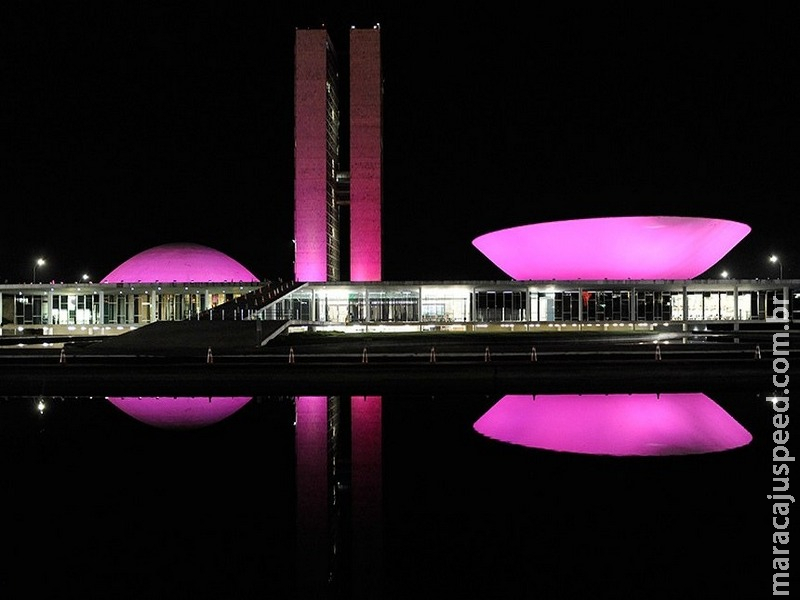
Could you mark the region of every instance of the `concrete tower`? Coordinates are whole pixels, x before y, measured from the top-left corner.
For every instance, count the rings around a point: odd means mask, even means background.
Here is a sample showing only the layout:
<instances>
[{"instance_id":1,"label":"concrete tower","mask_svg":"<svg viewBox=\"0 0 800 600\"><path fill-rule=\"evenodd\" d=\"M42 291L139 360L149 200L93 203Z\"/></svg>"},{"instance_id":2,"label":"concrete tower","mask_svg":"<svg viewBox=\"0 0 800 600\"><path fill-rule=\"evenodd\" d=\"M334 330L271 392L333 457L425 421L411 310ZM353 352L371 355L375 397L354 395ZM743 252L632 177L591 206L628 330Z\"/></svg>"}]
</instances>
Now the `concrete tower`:
<instances>
[{"instance_id":1,"label":"concrete tower","mask_svg":"<svg viewBox=\"0 0 800 600\"><path fill-rule=\"evenodd\" d=\"M349 87L349 171L340 169L340 106L338 94L339 78L334 47L326 30L296 30L295 46L295 162L294 203L295 279L301 282L337 281L341 279L340 253L340 209L349 205L349 264L351 281L380 281L382 277L382 100L383 88L380 49L380 31L377 26L370 29L351 29L349 43L350 56Z\"/></svg>"},{"instance_id":2,"label":"concrete tower","mask_svg":"<svg viewBox=\"0 0 800 600\"><path fill-rule=\"evenodd\" d=\"M339 130L338 75L335 51L326 30L297 30L295 40L294 135L295 149L294 210L295 280L309 282L338 281L340 277L339 211L336 202L336 176L339 166Z\"/></svg>"},{"instance_id":3,"label":"concrete tower","mask_svg":"<svg viewBox=\"0 0 800 600\"><path fill-rule=\"evenodd\" d=\"M383 84L381 65L380 29L376 27L371 29L350 29L350 107L349 112L350 134L350 281L380 281L382 276L382 228L381 224L382 204L382 106Z\"/></svg>"}]
</instances>

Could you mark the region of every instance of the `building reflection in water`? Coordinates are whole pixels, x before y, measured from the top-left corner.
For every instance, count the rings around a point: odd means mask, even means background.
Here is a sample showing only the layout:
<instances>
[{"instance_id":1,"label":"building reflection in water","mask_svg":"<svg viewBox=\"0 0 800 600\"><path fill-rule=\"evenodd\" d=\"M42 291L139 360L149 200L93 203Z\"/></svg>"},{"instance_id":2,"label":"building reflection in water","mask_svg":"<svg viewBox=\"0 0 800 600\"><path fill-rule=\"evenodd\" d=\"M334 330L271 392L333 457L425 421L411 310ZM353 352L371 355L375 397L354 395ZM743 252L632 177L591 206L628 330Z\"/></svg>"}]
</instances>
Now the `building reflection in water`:
<instances>
[{"instance_id":1,"label":"building reflection in water","mask_svg":"<svg viewBox=\"0 0 800 600\"><path fill-rule=\"evenodd\" d=\"M295 396L294 401L294 528L295 540L294 574L288 574L298 597L339 598L382 598L384 581L383 448L383 412L381 396ZM472 424L476 433L506 443L542 449L584 454L657 456L719 452L750 444L753 436L705 393L678 393L644 394L615 394L505 395ZM107 398L113 405L139 421L161 428L182 429L203 427L222 421L246 405L252 397L203 397Z\"/></svg>"},{"instance_id":2,"label":"building reflection in water","mask_svg":"<svg viewBox=\"0 0 800 600\"><path fill-rule=\"evenodd\" d=\"M207 396L203 397L164 397L107 397L109 402L130 416L148 425L166 429L196 429L220 422L239 410L251 400L251 396L237 397Z\"/></svg>"},{"instance_id":3,"label":"building reflection in water","mask_svg":"<svg viewBox=\"0 0 800 600\"><path fill-rule=\"evenodd\" d=\"M638 490L650 490L673 484L692 493L671 495L667 513L674 516L678 533L655 531L654 539L666 541L666 548L690 528L690 517L708 521L707 498L736 497L743 484L729 473L747 474L756 446L750 433L705 393L525 395L487 396L455 395L403 398L402 409L378 396L185 397L107 398L116 409L153 427L175 429L218 424L193 435L152 435L140 452L125 452L142 432L121 418L111 422L122 433L112 446L123 462L118 477L98 478L86 457L95 454L96 443L75 444L63 436L77 430L60 407L76 408L78 418L91 418L80 409L95 409L99 403L64 402L52 397L27 397L25 403L4 402L4 443L17 481L35 465L43 486L58 468L41 461L42 449L70 449L65 462L87 465L80 503L99 494L90 484L101 482L102 494L117 493L118 505L104 517L121 523L134 514L144 547L163 546L159 561L172 565L179 552L197 573L195 546L209 553L210 572L226 573L227 544L236 542L243 586L270 586L280 591L273 596L359 600L387 597L386 590L440 582L442 586L480 585L460 563L483 568L509 586L535 560L547 561L564 532L586 543L593 564L597 559L594 550L606 547L609 526L627 544L642 540L636 501L628 491L592 485L615 473L633 477ZM661 461L619 461L616 456L708 454L750 445L745 453L708 457L720 471L706 478L703 458L692 459L692 469L661 469ZM559 452L534 455L486 451L495 441L585 456L577 461ZM553 498L543 494L533 502L521 489L532 481L541 486L562 486L567 491ZM30 436L10 418L24 407L26 418L33 414L40 436ZM135 564L154 588L165 585L150 558ZM224 502L209 513L210 504L190 500L217 489L228 490ZM551 522L555 528L533 544L516 545L517 532L541 534ZM639 567L637 554L617 546L610 555ZM199 544L193 533L202 519L203 536L218 527L213 543ZM18 510L43 493L38 487L15 500ZM720 518L719 527L703 534L709 542L729 529L727 521ZM104 562L93 546L82 551L81 560ZM130 473L144 459L152 466L131 482ZM593 489L592 507L583 507L583 489ZM436 562L439 556L453 557L454 571ZM115 573L119 562L108 559L101 572ZM600 454L610 458L584 462L587 454ZM525 567L501 559L520 555ZM430 481L441 481L443 490L431 490ZM421 421L414 407L430 410ZM133 544L131 554L150 556ZM520 467L527 470L527 483L519 478ZM165 497L176 510L162 510ZM613 560L605 557L598 562L605 569ZM745 420L759 436L757 421ZM207 454L207 441L220 442ZM203 460L185 462L201 451ZM82 519L100 519L91 510ZM72 523L74 511L62 511ZM546 576L540 585L551 592ZM576 522L577 509L587 511ZM566 463L578 470L561 470ZM431 495L420 499L419 489Z\"/></svg>"},{"instance_id":4,"label":"building reflection in water","mask_svg":"<svg viewBox=\"0 0 800 600\"><path fill-rule=\"evenodd\" d=\"M382 399L378 396L297 396L295 400L295 466L297 554L296 583L300 597L374 597L382 579ZM246 405L252 397L108 397L109 402L130 416L148 425L166 429L197 429L222 421ZM358 565L359 577L352 577L353 564Z\"/></svg>"},{"instance_id":5,"label":"building reflection in water","mask_svg":"<svg viewBox=\"0 0 800 600\"><path fill-rule=\"evenodd\" d=\"M534 448L585 454L655 456L694 454L724 451L746 445L752 441L752 435L716 403L703 393L672 393L650 394L618 394L505 395L473 424L479 434L504 442Z\"/></svg>"},{"instance_id":6,"label":"building reflection in water","mask_svg":"<svg viewBox=\"0 0 800 600\"><path fill-rule=\"evenodd\" d=\"M295 447L296 459L297 579L298 597L379 598L383 575L382 550L383 515L382 470L382 398L378 396L297 396L295 400L296 418ZM359 576L353 578L353 569L356 564Z\"/></svg>"}]
</instances>

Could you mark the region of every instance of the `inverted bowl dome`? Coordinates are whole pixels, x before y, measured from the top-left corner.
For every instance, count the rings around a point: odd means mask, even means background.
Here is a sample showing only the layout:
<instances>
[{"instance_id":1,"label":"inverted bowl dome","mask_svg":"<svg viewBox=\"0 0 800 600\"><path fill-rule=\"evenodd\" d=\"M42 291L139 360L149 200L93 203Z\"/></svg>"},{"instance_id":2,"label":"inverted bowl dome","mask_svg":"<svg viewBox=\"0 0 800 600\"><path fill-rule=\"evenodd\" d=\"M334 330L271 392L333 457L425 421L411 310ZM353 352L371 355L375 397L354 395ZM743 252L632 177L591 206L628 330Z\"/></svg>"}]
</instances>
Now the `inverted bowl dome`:
<instances>
[{"instance_id":1,"label":"inverted bowl dome","mask_svg":"<svg viewBox=\"0 0 800 600\"><path fill-rule=\"evenodd\" d=\"M185 243L174 243L154 247L137 254L120 265L103 279L101 283L142 282L254 282L259 280L256 276L239 263L222 252L202 245Z\"/></svg>"},{"instance_id":2,"label":"inverted bowl dome","mask_svg":"<svg viewBox=\"0 0 800 600\"><path fill-rule=\"evenodd\" d=\"M109 397L108 400L115 406L137 420L152 426L169 429L194 429L207 426L223 420L239 410L253 398L251 397Z\"/></svg>"},{"instance_id":3,"label":"inverted bowl dome","mask_svg":"<svg viewBox=\"0 0 800 600\"><path fill-rule=\"evenodd\" d=\"M583 219L538 223L494 231L475 238L472 244L499 268L515 280L690 279L696 277L714 265L752 230L747 224L727 220L710 218L662 216L634 216Z\"/></svg>"},{"instance_id":4,"label":"inverted bowl dome","mask_svg":"<svg viewBox=\"0 0 800 600\"><path fill-rule=\"evenodd\" d=\"M612 394L508 395L502 398L472 426L479 434L504 442L534 448L588 454L623 456L657 456L695 454L724 451L749 444L754 437L717 403L703 393Z\"/></svg>"}]
</instances>

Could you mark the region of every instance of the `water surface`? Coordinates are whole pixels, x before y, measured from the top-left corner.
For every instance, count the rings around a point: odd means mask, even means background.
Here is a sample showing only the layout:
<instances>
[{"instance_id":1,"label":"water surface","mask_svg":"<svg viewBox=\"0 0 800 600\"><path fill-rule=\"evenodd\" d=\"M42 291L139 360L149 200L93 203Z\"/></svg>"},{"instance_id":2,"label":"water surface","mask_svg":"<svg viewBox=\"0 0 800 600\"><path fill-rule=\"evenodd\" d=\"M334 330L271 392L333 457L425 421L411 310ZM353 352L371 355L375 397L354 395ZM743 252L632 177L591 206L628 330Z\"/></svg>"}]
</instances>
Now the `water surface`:
<instances>
[{"instance_id":1,"label":"water surface","mask_svg":"<svg viewBox=\"0 0 800 600\"><path fill-rule=\"evenodd\" d=\"M770 487L771 411L761 389L715 391L699 388L692 391L713 401L715 414L753 437L727 450L630 456L554 450L485 436L475 428L505 397L476 394L307 396L272 396L262 390L242 399L188 396L143 399L92 397L5 397L0 400L0 421L7 558L2 564L3 588L26 590L24 597L138 598L399 598L420 597L495 598L671 598L746 597L745 590L768 590L768 513L763 500ZM163 416L188 412L194 426L187 428L164 422ZM154 404L169 408L159 420L150 412ZM575 437L566 420L561 431Z\"/></svg>"}]
</instances>

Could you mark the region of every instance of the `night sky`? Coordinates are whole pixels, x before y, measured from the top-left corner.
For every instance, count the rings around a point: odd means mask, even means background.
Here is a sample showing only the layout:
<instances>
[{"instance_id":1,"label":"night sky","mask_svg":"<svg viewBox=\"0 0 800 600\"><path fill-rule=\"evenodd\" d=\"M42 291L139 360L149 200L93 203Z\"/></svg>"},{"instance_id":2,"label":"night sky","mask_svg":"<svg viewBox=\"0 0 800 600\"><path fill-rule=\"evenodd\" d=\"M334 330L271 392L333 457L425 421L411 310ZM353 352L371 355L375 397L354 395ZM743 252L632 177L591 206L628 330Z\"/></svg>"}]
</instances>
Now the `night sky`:
<instances>
[{"instance_id":1,"label":"night sky","mask_svg":"<svg viewBox=\"0 0 800 600\"><path fill-rule=\"evenodd\" d=\"M771 253L780 255L785 278L800 278L800 254L794 217L798 195L798 95L795 89L798 13L792 2L766 8L760 4L692 3L639 7L639 3L528 5L517 15L496 2L479 11L418 8L410 2L392 10L331 2L321 11L249 2L9 2L0 9L1 100L0 169L1 198L0 282L30 281L36 256L48 261L39 273L43 280L76 281L86 272L96 281L136 253L162 243L191 242L210 246L235 258L260 278L292 277L293 219L293 51L295 27L327 26L338 52L342 78L346 81L348 28L380 25L384 74L384 280L509 279L470 244L474 237L496 229L552 220L623 215L705 216L743 221L754 230L704 277L717 277L724 267L735 278L777 278L779 268L767 261Z\"/></svg>"}]
</instances>

